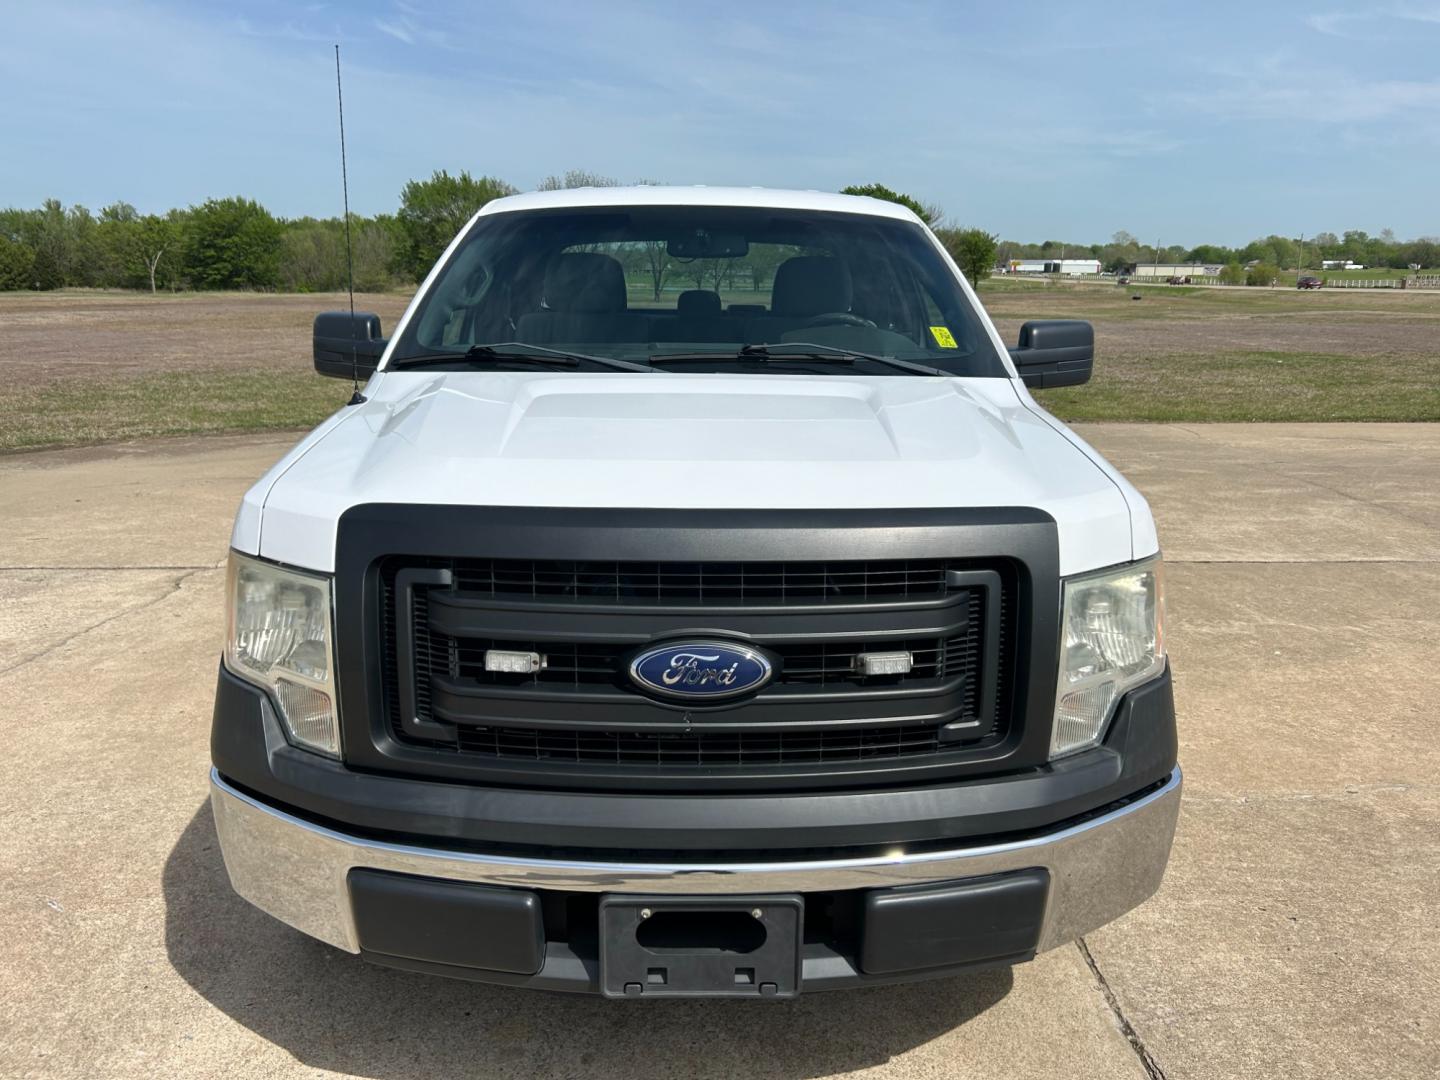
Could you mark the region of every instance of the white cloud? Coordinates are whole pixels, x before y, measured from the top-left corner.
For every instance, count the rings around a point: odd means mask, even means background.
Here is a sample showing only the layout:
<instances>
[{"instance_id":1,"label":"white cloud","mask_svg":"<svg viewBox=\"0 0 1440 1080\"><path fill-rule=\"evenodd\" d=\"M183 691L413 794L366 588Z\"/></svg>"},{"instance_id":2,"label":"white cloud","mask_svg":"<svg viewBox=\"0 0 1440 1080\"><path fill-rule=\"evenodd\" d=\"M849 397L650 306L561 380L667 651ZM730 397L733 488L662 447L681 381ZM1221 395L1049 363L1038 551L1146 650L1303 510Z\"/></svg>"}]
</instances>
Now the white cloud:
<instances>
[{"instance_id":1,"label":"white cloud","mask_svg":"<svg viewBox=\"0 0 1440 1080\"><path fill-rule=\"evenodd\" d=\"M1216 91L1184 95L1180 98L1194 109L1231 118L1285 121L1326 126L1385 121L1433 114L1440 118L1440 81L1365 80L1341 76L1319 82L1297 79L1287 84L1238 84Z\"/></svg>"},{"instance_id":2,"label":"white cloud","mask_svg":"<svg viewBox=\"0 0 1440 1080\"><path fill-rule=\"evenodd\" d=\"M415 45L414 35L404 22L390 22L380 19L374 19L374 26L383 33L396 39L407 45Z\"/></svg>"},{"instance_id":3,"label":"white cloud","mask_svg":"<svg viewBox=\"0 0 1440 1080\"><path fill-rule=\"evenodd\" d=\"M1320 34L1351 40L1387 40L1395 36L1391 31L1404 32L1403 28L1387 27L1386 23L1396 21L1440 25L1440 5L1393 5L1372 7L1365 10L1325 12L1305 16L1303 20L1306 25ZM1361 27L1370 32L1360 34Z\"/></svg>"},{"instance_id":4,"label":"white cloud","mask_svg":"<svg viewBox=\"0 0 1440 1080\"><path fill-rule=\"evenodd\" d=\"M445 31L428 24L425 13L403 0L396 0L393 4L396 14L388 18L376 18L372 20L374 27L384 34L410 46L421 44L429 47L449 49L452 45L451 36Z\"/></svg>"},{"instance_id":5,"label":"white cloud","mask_svg":"<svg viewBox=\"0 0 1440 1080\"><path fill-rule=\"evenodd\" d=\"M1312 29L1324 35L1346 38L1353 36L1347 31L1357 22L1369 20L1374 17L1372 13L1342 12L1333 12L1307 15L1303 21Z\"/></svg>"}]
</instances>

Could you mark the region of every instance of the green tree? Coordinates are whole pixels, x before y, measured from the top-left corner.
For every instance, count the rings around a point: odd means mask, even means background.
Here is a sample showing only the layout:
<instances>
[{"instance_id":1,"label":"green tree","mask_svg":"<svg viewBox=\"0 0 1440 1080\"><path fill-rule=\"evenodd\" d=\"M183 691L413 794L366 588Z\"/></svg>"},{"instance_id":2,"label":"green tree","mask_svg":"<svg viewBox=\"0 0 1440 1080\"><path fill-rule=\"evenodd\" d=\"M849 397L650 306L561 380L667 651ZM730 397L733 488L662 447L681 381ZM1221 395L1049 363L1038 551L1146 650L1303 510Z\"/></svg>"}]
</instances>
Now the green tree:
<instances>
[{"instance_id":1,"label":"green tree","mask_svg":"<svg viewBox=\"0 0 1440 1080\"><path fill-rule=\"evenodd\" d=\"M94 273L98 284L107 287L133 287L137 284L128 274L136 222L140 216L134 206L122 201L113 203L101 209L96 225L95 260Z\"/></svg>"},{"instance_id":2,"label":"green tree","mask_svg":"<svg viewBox=\"0 0 1440 1080\"><path fill-rule=\"evenodd\" d=\"M1125 272L1128 268L1141 260L1139 241L1127 231L1121 230L1114 233L1110 243L1104 246L1098 255L1105 270L1117 274Z\"/></svg>"},{"instance_id":3,"label":"green tree","mask_svg":"<svg viewBox=\"0 0 1440 1080\"><path fill-rule=\"evenodd\" d=\"M34 252L32 269L33 287L40 290L51 290L61 288L66 284L71 260L70 236L63 206L57 199L46 199L41 209L27 216L24 239Z\"/></svg>"},{"instance_id":4,"label":"green tree","mask_svg":"<svg viewBox=\"0 0 1440 1080\"><path fill-rule=\"evenodd\" d=\"M34 287L34 252L30 247L5 235L0 232L0 291L27 289Z\"/></svg>"},{"instance_id":5,"label":"green tree","mask_svg":"<svg viewBox=\"0 0 1440 1080\"><path fill-rule=\"evenodd\" d=\"M1273 234L1266 239L1275 254L1275 265L1281 269L1296 268L1300 259L1298 245L1291 239Z\"/></svg>"},{"instance_id":6,"label":"green tree","mask_svg":"<svg viewBox=\"0 0 1440 1080\"><path fill-rule=\"evenodd\" d=\"M181 241L182 218L179 212L172 211L169 216L146 215L134 224L133 258L137 258L144 274L144 280L153 295L159 283L173 283L174 277L173 268L179 265L178 255Z\"/></svg>"},{"instance_id":7,"label":"green tree","mask_svg":"<svg viewBox=\"0 0 1440 1080\"><path fill-rule=\"evenodd\" d=\"M391 215L378 215L370 220L352 220L353 256L355 289L363 291L374 292L390 289L396 283L391 268L395 260L397 229L395 218Z\"/></svg>"},{"instance_id":8,"label":"green tree","mask_svg":"<svg viewBox=\"0 0 1440 1080\"><path fill-rule=\"evenodd\" d=\"M93 283L106 287L145 289L156 292L161 281L169 282L172 277L168 272L171 265L177 265L178 234L172 219L153 215L141 215L130 203L117 202L101 209L95 227Z\"/></svg>"},{"instance_id":9,"label":"green tree","mask_svg":"<svg viewBox=\"0 0 1440 1080\"><path fill-rule=\"evenodd\" d=\"M317 220L310 217L285 222L282 238L279 277L281 288L293 291L331 291L345 288L347 279L343 221ZM355 224L352 219L352 239Z\"/></svg>"},{"instance_id":10,"label":"green tree","mask_svg":"<svg viewBox=\"0 0 1440 1080\"><path fill-rule=\"evenodd\" d=\"M1190 262L1213 264L1214 263L1227 263L1234 257L1230 249L1211 244L1199 244L1185 255L1185 261Z\"/></svg>"},{"instance_id":11,"label":"green tree","mask_svg":"<svg viewBox=\"0 0 1440 1080\"><path fill-rule=\"evenodd\" d=\"M924 204L909 195L897 192L879 183L863 185L850 185L840 190L842 194L872 197L896 203L909 209L928 225L935 226L943 216L943 212L936 206Z\"/></svg>"},{"instance_id":12,"label":"green tree","mask_svg":"<svg viewBox=\"0 0 1440 1080\"><path fill-rule=\"evenodd\" d=\"M767 281L772 279L781 262L793 253L790 248L772 244L759 244L751 247L744 263L744 270L749 276L752 291L759 292Z\"/></svg>"},{"instance_id":13,"label":"green tree","mask_svg":"<svg viewBox=\"0 0 1440 1080\"><path fill-rule=\"evenodd\" d=\"M977 228L961 229L942 229L937 231L937 236L965 275L977 287L993 270L999 237Z\"/></svg>"},{"instance_id":14,"label":"green tree","mask_svg":"<svg viewBox=\"0 0 1440 1080\"><path fill-rule=\"evenodd\" d=\"M1370 239L1367 232L1363 230L1348 230L1343 233L1341 244L1342 250L1342 256L1358 263L1365 263L1368 256L1368 250Z\"/></svg>"},{"instance_id":15,"label":"green tree","mask_svg":"<svg viewBox=\"0 0 1440 1080\"><path fill-rule=\"evenodd\" d=\"M1414 265L1422 268L1431 268L1440 267L1440 240L1429 238L1422 238L1404 246L1402 257L1406 266Z\"/></svg>"},{"instance_id":16,"label":"green tree","mask_svg":"<svg viewBox=\"0 0 1440 1080\"><path fill-rule=\"evenodd\" d=\"M1244 263L1257 262L1274 265L1278 263L1279 256L1273 244L1267 239L1257 239L1250 243L1238 253L1238 260Z\"/></svg>"},{"instance_id":17,"label":"green tree","mask_svg":"<svg viewBox=\"0 0 1440 1080\"><path fill-rule=\"evenodd\" d=\"M662 240L647 240L642 243L645 267L651 275L652 299L659 302L666 277L672 266L669 260L667 243Z\"/></svg>"},{"instance_id":18,"label":"green tree","mask_svg":"<svg viewBox=\"0 0 1440 1080\"><path fill-rule=\"evenodd\" d=\"M101 284L100 275L102 261L96 219L85 206L75 205L66 210L64 226L67 256L65 268L65 285L91 287Z\"/></svg>"},{"instance_id":19,"label":"green tree","mask_svg":"<svg viewBox=\"0 0 1440 1080\"><path fill-rule=\"evenodd\" d=\"M305 218L285 221L279 275L282 288L299 292L344 290L347 284L347 270L353 261L354 287L359 291L384 291L395 282L390 268L394 260L394 218L387 216L367 219L351 214L351 259L347 260L344 221L338 218L323 219Z\"/></svg>"},{"instance_id":20,"label":"green tree","mask_svg":"<svg viewBox=\"0 0 1440 1080\"><path fill-rule=\"evenodd\" d=\"M1222 285L1242 285L1246 283L1246 272L1240 263L1231 261L1221 269L1218 280Z\"/></svg>"},{"instance_id":21,"label":"green tree","mask_svg":"<svg viewBox=\"0 0 1440 1080\"><path fill-rule=\"evenodd\" d=\"M537 187L538 191L551 191L590 187L612 187L619 186L619 181L613 178L584 170L570 169L562 176L550 175L543 179Z\"/></svg>"},{"instance_id":22,"label":"green tree","mask_svg":"<svg viewBox=\"0 0 1440 1080\"><path fill-rule=\"evenodd\" d=\"M1278 276L1277 268L1273 265L1261 262L1250 268L1246 275L1245 284L1249 286L1266 287L1273 285L1276 281Z\"/></svg>"},{"instance_id":23,"label":"green tree","mask_svg":"<svg viewBox=\"0 0 1440 1080\"><path fill-rule=\"evenodd\" d=\"M516 189L501 180L486 176L474 179L466 170L453 177L445 170L438 170L427 180L411 180L403 189L401 197L402 205L396 219L401 239L397 260L399 270L417 282L423 279L448 244L480 208L493 199L516 193Z\"/></svg>"},{"instance_id":24,"label":"green tree","mask_svg":"<svg viewBox=\"0 0 1440 1080\"><path fill-rule=\"evenodd\" d=\"M239 197L209 200L190 210L184 254L186 273L193 287L204 289L248 288L271 288L279 283L283 226L259 202Z\"/></svg>"}]
</instances>

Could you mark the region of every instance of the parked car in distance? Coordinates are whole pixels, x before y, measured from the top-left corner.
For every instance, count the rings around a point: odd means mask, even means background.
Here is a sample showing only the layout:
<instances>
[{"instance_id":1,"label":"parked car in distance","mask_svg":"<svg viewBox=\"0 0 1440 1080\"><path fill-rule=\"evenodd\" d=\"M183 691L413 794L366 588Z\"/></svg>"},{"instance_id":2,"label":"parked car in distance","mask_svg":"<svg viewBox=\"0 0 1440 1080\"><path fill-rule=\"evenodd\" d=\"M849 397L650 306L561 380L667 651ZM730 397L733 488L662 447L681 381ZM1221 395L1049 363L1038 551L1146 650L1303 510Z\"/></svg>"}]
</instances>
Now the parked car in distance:
<instances>
[{"instance_id":1,"label":"parked car in distance","mask_svg":"<svg viewBox=\"0 0 1440 1080\"><path fill-rule=\"evenodd\" d=\"M1323 285L1322 279L1314 276L1301 276L1297 281L1297 289L1320 289Z\"/></svg>"}]
</instances>

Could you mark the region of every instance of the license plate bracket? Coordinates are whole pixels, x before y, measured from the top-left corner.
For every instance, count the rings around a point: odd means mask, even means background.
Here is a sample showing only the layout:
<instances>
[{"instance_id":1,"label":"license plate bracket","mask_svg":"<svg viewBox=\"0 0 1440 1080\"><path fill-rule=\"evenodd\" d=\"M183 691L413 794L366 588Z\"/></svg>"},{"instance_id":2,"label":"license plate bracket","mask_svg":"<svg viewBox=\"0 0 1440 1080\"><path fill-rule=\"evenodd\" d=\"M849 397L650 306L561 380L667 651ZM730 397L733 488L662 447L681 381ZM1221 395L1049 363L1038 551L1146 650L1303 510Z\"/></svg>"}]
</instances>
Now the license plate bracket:
<instances>
[{"instance_id":1,"label":"license plate bracket","mask_svg":"<svg viewBox=\"0 0 1440 1080\"><path fill-rule=\"evenodd\" d=\"M696 897L604 895L600 903L600 977L602 993L609 997L730 997L793 998L800 992L803 927L803 898L796 894L728 897Z\"/></svg>"}]
</instances>

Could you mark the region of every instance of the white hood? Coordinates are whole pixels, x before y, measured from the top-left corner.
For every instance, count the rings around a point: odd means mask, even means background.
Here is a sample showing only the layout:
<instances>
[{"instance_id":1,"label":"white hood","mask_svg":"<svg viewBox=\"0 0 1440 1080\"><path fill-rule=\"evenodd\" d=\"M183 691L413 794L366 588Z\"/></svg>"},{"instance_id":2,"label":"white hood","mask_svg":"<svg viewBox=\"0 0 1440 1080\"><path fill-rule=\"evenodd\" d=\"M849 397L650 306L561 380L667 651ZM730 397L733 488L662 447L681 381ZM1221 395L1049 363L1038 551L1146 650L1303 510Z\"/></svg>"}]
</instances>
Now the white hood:
<instances>
[{"instance_id":1,"label":"white hood","mask_svg":"<svg viewBox=\"0 0 1440 1080\"><path fill-rule=\"evenodd\" d=\"M1018 506L1040 508L1059 523L1061 573L1070 574L1151 553L1134 551L1129 507L1120 486L1073 440L1023 403L1010 380L802 375L638 375L550 373L400 372L378 375L367 388L368 402L333 415L271 470L245 497L232 542L236 549L323 572L333 569L337 520L348 507L368 503L627 508L798 509Z\"/></svg>"}]
</instances>

